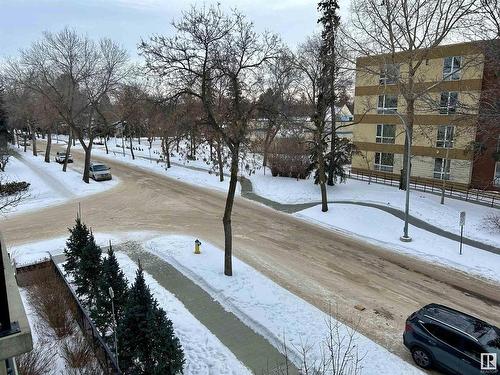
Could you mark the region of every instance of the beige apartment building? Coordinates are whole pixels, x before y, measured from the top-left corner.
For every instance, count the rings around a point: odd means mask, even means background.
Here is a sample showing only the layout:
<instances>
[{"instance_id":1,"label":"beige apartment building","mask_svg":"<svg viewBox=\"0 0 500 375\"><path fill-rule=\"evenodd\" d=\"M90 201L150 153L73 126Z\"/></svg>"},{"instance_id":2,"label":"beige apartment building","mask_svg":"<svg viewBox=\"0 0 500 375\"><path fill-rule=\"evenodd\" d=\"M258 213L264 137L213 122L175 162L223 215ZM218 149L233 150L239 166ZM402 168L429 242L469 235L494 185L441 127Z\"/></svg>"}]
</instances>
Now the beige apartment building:
<instances>
[{"instance_id":1,"label":"beige apartment building","mask_svg":"<svg viewBox=\"0 0 500 375\"><path fill-rule=\"evenodd\" d=\"M473 145L477 137L478 114L480 106L485 65L483 55L478 43L463 43L437 47L431 50L418 51L425 57L417 70L415 84L418 91L426 93L415 104L414 126L412 142L412 177L432 184L446 179L448 184L469 188L473 181L475 158ZM352 167L354 172L367 172L384 175L399 176L403 167L403 155L405 136L404 116L406 112L406 104L401 93L406 89L404 82L409 67L404 61L408 56L403 52L393 56L383 55L358 58L355 91L354 121L358 123L354 126L353 140L360 152L353 156ZM487 177L487 181L481 181L483 185L492 184L495 177ZM488 164L493 176L495 167Z\"/></svg>"}]
</instances>

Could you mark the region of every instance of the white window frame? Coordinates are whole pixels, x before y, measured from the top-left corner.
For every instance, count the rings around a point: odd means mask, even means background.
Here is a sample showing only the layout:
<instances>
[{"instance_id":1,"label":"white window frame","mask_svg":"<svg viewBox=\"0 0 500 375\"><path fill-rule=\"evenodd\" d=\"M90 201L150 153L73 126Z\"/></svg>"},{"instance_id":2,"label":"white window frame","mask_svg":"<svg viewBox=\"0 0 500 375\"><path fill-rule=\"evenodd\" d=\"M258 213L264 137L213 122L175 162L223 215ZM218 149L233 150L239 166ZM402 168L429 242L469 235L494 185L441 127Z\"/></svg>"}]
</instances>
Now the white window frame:
<instances>
[{"instance_id":1,"label":"white window frame","mask_svg":"<svg viewBox=\"0 0 500 375\"><path fill-rule=\"evenodd\" d=\"M396 125L392 124L377 124L376 127L376 143L387 144L393 144L395 143L395 139L396 133L395 135L396 129ZM384 128L387 127L393 127L394 129L394 136L392 137L384 136ZM380 128L380 135L378 135L379 131L379 130Z\"/></svg>"},{"instance_id":2,"label":"white window frame","mask_svg":"<svg viewBox=\"0 0 500 375\"><path fill-rule=\"evenodd\" d=\"M452 114L456 113L456 108L458 104L458 99L459 97L458 92L454 91L444 91L446 92L441 92L440 99L440 113L443 114ZM450 105L451 99L451 97L456 95L456 100L454 105ZM442 101L443 95L447 96L446 106L443 106Z\"/></svg>"},{"instance_id":3,"label":"white window frame","mask_svg":"<svg viewBox=\"0 0 500 375\"><path fill-rule=\"evenodd\" d=\"M452 125L440 125L437 130L436 141L436 147L441 148L453 148L454 140L455 127ZM440 133L440 129L443 129L444 127L444 132L441 133L444 134L444 138L442 139L439 138Z\"/></svg>"},{"instance_id":4,"label":"white window frame","mask_svg":"<svg viewBox=\"0 0 500 375\"><path fill-rule=\"evenodd\" d=\"M398 64L385 64L381 66L379 78L379 84L382 85L393 84L397 83L400 73L400 65ZM390 72L390 68L394 68L394 73L396 74L391 75Z\"/></svg>"},{"instance_id":5,"label":"white window frame","mask_svg":"<svg viewBox=\"0 0 500 375\"><path fill-rule=\"evenodd\" d=\"M462 61L462 57L460 56L448 56L443 59L443 79L446 80L460 80L461 76L460 71L461 71ZM446 59L451 59L451 63L450 66L449 71L446 71ZM458 64L457 65L456 60L458 60Z\"/></svg>"},{"instance_id":6,"label":"white window frame","mask_svg":"<svg viewBox=\"0 0 500 375\"><path fill-rule=\"evenodd\" d=\"M374 170L379 171L392 173L393 172L394 164L394 154L392 153L375 152L374 161ZM387 155L392 155L392 165L384 164L382 164L382 157L384 154ZM377 154L378 156L379 161L377 164Z\"/></svg>"},{"instance_id":7,"label":"white window frame","mask_svg":"<svg viewBox=\"0 0 500 375\"><path fill-rule=\"evenodd\" d=\"M387 94L383 94L378 96L377 111L378 114L389 114L397 112L398 100L398 95ZM396 98L396 106L394 107L386 107L387 97L391 96ZM383 98L382 102L382 107L379 106L381 97Z\"/></svg>"},{"instance_id":8,"label":"white window frame","mask_svg":"<svg viewBox=\"0 0 500 375\"><path fill-rule=\"evenodd\" d=\"M434 160L434 164L433 177L434 179L445 180L450 180L451 160L452 159L436 158ZM439 169L436 169L436 164L437 160L441 160L441 161Z\"/></svg>"}]
</instances>

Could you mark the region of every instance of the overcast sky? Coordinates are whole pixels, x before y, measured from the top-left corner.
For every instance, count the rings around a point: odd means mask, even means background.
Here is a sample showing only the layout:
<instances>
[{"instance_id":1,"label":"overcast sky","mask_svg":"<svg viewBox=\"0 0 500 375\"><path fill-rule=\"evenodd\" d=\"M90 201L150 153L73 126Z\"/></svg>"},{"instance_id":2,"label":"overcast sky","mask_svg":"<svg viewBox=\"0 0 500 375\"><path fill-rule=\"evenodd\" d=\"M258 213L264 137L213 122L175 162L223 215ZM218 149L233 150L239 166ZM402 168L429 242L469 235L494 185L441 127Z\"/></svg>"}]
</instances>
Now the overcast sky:
<instances>
[{"instance_id":1,"label":"overcast sky","mask_svg":"<svg viewBox=\"0 0 500 375\"><path fill-rule=\"evenodd\" d=\"M193 3L203 4L203 1L187 0L0 0L0 59L17 54L20 48L28 47L31 41L38 39L44 30L57 31L67 25L94 38L109 37L123 45L129 52L132 59L137 56L137 43L143 38L155 33L172 34L171 21L180 17L181 11L188 8ZM286 42L293 47L316 29L316 1L308 0L219 0L223 8L229 9L235 6L252 20L259 31L268 30L279 33ZM345 17L348 13L349 0L341 0L341 14ZM218 3L209 0L205 4Z\"/></svg>"}]
</instances>

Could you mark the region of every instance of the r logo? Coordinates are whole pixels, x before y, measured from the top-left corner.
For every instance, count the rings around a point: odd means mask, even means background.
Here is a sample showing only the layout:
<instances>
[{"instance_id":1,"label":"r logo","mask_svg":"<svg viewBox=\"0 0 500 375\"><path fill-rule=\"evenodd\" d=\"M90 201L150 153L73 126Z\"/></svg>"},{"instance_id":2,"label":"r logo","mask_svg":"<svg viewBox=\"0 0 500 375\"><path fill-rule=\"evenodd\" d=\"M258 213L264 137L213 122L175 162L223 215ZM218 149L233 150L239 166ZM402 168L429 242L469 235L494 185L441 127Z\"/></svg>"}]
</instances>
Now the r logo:
<instances>
[{"instance_id":1,"label":"r logo","mask_svg":"<svg viewBox=\"0 0 500 375\"><path fill-rule=\"evenodd\" d=\"M497 354L495 353L481 353L481 370L497 370Z\"/></svg>"}]
</instances>

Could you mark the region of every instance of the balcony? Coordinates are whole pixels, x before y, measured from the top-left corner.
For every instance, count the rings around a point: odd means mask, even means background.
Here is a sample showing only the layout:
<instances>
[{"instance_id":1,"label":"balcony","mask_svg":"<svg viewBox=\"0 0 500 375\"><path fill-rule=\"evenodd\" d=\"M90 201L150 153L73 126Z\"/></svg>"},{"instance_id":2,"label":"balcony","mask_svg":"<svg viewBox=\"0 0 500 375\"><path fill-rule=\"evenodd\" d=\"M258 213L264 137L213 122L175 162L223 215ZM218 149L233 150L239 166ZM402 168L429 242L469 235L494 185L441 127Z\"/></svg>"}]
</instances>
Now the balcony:
<instances>
[{"instance_id":1,"label":"balcony","mask_svg":"<svg viewBox=\"0 0 500 375\"><path fill-rule=\"evenodd\" d=\"M32 350L32 338L30 328L20 295L13 269L2 238L0 236L0 251L1 255L0 260L0 375L13 373L12 358ZM9 368L12 372L6 372Z\"/></svg>"}]
</instances>

